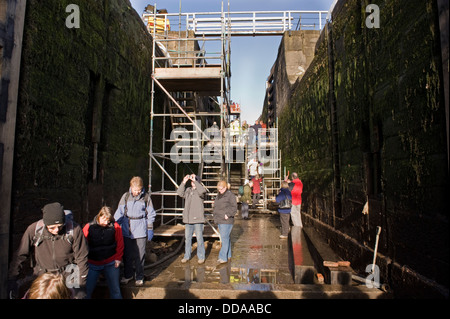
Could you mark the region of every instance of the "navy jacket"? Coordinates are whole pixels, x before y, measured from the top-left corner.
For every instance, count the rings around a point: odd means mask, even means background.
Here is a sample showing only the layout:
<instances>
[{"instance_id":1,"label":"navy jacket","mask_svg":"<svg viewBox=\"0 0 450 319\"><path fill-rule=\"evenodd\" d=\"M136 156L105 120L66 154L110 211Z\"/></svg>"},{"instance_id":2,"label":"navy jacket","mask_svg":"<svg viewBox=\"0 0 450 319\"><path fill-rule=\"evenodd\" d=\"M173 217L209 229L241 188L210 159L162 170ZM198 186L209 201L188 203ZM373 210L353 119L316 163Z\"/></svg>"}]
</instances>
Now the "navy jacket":
<instances>
[{"instance_id":1,"label":"navy jacket","mask_svg":"<svg viewBox=\"0 0 450 319\"><path fill-rule=\"evenodd\" d=\"M287 188L281 188L279 193L276 197L276 202L279 203L284 200L286 199L286 197L292 200L292 196L290 190ZM288 208L286 209L278 209L278 212L281 213L290 213L291 209L292 208Z\"/></svg>"}]
</instances>

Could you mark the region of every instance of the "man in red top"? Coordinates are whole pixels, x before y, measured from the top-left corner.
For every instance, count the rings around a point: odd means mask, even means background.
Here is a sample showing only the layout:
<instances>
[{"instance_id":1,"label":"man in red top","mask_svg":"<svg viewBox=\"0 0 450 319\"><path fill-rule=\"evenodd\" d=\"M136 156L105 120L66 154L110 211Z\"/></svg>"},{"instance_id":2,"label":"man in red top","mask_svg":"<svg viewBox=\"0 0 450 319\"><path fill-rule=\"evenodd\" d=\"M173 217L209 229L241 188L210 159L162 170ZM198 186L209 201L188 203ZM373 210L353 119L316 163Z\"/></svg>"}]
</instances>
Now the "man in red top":
<instances>
[{"instance_id":1,"label":"man in red top","mask_svg":"<svg viewBox=\"0 0 450 319\"><path fill-rule=\"evenodd\" d=\"M303 189L303 185L300 179L298 178L298 174L294 172L293 174L292 172L292 182L294 186L291 192L292 198L291 218L294 226L298 226L302 227L301 214L301 207L302 199L301 197Z\"/></svg>"}]
</instances>

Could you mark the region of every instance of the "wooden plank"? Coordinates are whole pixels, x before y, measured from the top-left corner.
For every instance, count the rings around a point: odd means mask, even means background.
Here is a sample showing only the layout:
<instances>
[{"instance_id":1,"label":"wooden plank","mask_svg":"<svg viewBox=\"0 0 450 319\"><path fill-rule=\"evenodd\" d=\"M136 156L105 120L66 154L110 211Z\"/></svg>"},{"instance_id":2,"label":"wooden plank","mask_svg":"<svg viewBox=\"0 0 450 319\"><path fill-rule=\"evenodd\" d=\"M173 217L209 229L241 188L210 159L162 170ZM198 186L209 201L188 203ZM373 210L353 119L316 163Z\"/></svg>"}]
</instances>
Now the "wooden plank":
<instances>
[{"instance_id":1,"label":"wooden plank","mask_svg":"<svg viewBox=\"0 0 450 319\"><path fill-rule=\"evenodd\" d=\"M221 79L221 68L213 67L211 68L155 68L155 78L160 79L189 79L193 80L198 79Z\"/></svg>"}]
</instances>

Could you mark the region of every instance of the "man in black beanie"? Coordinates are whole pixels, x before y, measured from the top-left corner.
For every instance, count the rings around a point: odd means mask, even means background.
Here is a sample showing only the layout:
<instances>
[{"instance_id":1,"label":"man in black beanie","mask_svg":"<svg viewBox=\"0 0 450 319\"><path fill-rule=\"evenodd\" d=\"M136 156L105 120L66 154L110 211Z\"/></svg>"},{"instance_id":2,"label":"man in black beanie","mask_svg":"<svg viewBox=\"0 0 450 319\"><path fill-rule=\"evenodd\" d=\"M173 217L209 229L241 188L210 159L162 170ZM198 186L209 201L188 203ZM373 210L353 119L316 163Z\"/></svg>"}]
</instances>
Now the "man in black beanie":
<instances>
[{"instance_id":1,"label":"man in black beanie","mask_svg":"<svg viewBox=\"0 0 450 319\"><path fill-rule=\"evenodd\" d=\"M83 298L85 294L84 291L88 269L87 261L88 251L88 247L84 236L81 227L70 218L67 218L63 207L60 203L55 202L44 206L43 210L43 219L32 224L28 227L23 236L18 250L14 256L9 269L9 288L12 290L25 261L30 257L34 257L35 262L34 269L34 277L46 272L61 273L66 277L66 285L72 289L75 298Z\"/></svg>"},{"instance_id":2,"label":"man in black beanie","mask_svg":"<svg viewBox=\"0 0 450 319\"><path fill-rule=\"evenodd\" d=\"M47 225L47 230L54 235L57 235L60 229L64 226L65 222L65 215L63 207L60 203L52 203L44 206L43 210L43 222L46 227Z\"/></svg>"}]
</instances>

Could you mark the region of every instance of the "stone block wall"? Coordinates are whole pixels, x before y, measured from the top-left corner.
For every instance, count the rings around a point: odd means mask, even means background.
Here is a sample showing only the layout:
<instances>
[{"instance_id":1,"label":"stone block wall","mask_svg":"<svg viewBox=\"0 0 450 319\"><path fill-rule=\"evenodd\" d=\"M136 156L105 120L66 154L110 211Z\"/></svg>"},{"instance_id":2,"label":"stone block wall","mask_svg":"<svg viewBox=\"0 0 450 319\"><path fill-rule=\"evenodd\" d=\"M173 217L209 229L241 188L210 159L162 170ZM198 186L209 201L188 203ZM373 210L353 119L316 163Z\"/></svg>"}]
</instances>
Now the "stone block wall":
<instances>
[{"instance_id":1,"label":"stone block wall","mask_svg":"<svg viewBox=\"0 0 450 319\"><path fill-rule=\"evenodd\" d=\"M338 1L333 11L332 23L325 28L317 45L315 57L302 79L295 84L288 104L279 116L280 148L286 169L299 172L304 185L302 210L310 223L320 222L353 240L341 242L340 238L328 236L331 245L345 258L364 269L372 260L364 253L355 253L354 242L369 250L374 247L376 227L382 226L379 251L384 257L383 278L396 286L398 293L414 294L402 285L412 281L401 276L423 276L441 286L448 287L448 219L449 205L446 199L449 189L445 107L438 14L436 1L371 1L380 8L380 28L367 28L366 23L368 1ZM363 215L363 207L368 203L369 213ZM412 271L398 270L406 266Z\"/></svg>"},{"instance_id":2,"label":"stone block wall","mask_svg":"<svg viewBox=\"0 0 450 319\"><path fill-rule=\"evenodd\" d=\"M128 190L130 177L138 175L148 184L152 40L140 18L128 0L115 0L105 1L87 0L79 3L79 28L67 28L66 21L74 11L65 12L71 1L61 0L27 0L16 133L16 149L14 163L13 205L14 233L20 233L27 225L40 217L40 209L48 202L59 201L68 209L72 209L78 222L86 223L96 214L102 205L108 205L115 209L122 194ZM162 108L163 98L157 93L155 108ZM158 137L162 130L161 123L155 123L154 131Z\"/></svg>"}]
</instances>

